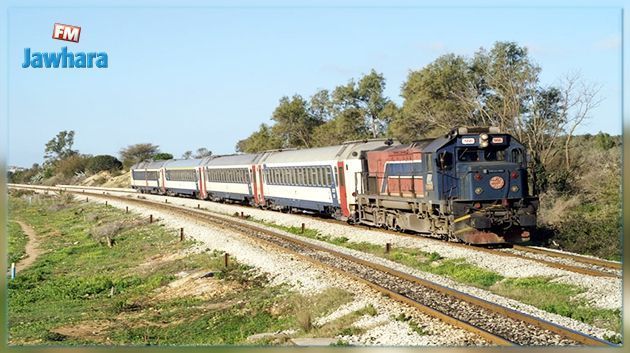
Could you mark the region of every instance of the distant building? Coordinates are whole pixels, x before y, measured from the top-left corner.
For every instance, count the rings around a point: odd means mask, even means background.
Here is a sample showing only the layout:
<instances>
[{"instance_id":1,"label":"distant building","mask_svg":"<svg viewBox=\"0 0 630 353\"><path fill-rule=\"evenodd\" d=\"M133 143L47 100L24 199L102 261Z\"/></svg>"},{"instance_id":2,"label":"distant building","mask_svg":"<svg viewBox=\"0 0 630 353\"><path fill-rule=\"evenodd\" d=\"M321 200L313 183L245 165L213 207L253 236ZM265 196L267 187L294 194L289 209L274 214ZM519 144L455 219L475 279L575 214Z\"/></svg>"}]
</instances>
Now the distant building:
<instances>
[{"instance_id":1,"label":"distant building","mask_svg":"<svg viewBox=\"0 0 630 353\"><path fill-rule=\"evenodd\" d=\"M15 166L9 166L8 168L8 172L11 173L13 173L26 170L26 168Z\"/></svg>"}]
</instances>

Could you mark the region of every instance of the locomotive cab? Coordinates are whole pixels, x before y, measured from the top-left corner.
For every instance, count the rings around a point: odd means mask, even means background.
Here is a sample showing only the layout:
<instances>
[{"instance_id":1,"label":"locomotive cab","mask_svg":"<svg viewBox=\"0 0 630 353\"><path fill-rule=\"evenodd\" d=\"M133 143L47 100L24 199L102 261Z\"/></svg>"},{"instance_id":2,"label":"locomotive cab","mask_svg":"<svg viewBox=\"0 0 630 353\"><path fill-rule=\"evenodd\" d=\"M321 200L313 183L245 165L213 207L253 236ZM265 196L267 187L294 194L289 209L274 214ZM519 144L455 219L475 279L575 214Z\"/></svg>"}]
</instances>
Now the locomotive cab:
<instances>
[{"instance_id":1,"label":"locomotive cab","mask_svg":"<svg viewBox=\"0 0 630 353\"><path fill-rule=\"evenodd\" d=\"M451 141L438 150L435 162L440 176L439 188L442 198L447 201L453 217L452 226L453 235L466 242L477 243L521 242L529 240L529 232L536 224L537 199L529 194L524 146L510 135L500 133L496 128L487 129L459 129L451 133Z\"/></svg>"}]
</instances>

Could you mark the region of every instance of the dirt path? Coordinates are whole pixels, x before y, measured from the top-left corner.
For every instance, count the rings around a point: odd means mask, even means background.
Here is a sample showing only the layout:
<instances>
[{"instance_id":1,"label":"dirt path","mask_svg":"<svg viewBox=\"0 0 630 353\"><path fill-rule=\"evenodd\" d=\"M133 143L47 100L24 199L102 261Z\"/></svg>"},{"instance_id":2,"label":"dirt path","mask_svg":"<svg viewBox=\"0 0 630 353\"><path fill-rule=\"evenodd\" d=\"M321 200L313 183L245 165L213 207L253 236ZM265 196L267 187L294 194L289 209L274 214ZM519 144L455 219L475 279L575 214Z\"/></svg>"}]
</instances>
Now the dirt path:
<instances>
[{"instance_id":1,"label":"dirt path","mask_svg":"<svg viewBox=\"0 0 630 353\"><path fill-rule=\"evenodd\" d=\"M36 259L41 252L42 252L39 247L39 238L35 230L27 224L23 222L15 220L15 222L19 224L23 232L27 235L28 239L25 249L26 257L23 257L20 261L16 263L16 272L20 273L20 271L29 267Z\"/></svg>"}]
</instances>

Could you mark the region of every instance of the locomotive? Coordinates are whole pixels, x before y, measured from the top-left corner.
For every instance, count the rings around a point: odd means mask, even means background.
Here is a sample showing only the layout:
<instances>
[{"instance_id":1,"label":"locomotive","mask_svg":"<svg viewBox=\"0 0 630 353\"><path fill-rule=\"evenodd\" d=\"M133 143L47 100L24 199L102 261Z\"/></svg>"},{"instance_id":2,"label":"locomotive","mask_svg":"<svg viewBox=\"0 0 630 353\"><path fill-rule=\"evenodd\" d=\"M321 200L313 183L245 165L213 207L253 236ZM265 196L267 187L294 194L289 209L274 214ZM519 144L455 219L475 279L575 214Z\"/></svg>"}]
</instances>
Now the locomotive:
<instances>
[{"instance_id":1,"label":"locomotive","mask_svg":"<svg viewBox=\"0 0 630 353\"><path fill-rule=\"evenodd\" d=\"M346 142L340 145L317 148L267 151L259 153L214 156L198 159L142 162L131 167L132 187L142 192L193 197L215 201L237 203L286 212L303 212L324 215L353 223L416 233L471 244L517 243L527 241L536 225L538 198L529 192L525 147L513 137L494 128L462 127L454 129L444 136L403 144L391 139L377 139Z\"/></svg>"}]
</instances>

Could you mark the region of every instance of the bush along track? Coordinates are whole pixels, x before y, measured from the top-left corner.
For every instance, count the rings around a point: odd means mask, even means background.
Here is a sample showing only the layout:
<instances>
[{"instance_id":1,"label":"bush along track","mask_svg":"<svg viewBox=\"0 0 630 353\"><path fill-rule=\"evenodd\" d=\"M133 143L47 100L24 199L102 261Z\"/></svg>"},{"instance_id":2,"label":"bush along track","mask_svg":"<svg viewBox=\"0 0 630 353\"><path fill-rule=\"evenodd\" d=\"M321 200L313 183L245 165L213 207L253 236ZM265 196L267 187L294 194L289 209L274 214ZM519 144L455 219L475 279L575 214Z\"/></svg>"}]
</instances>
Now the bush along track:
<instances>
[{"instance_id":1,"label":"bush along track","mask_svg":"<svg viewBox=\"0 0 630 353\"><path fill-rule=\"evenodd\" d=\"M142 221L132 214L103 205L76 203L68 197L37 195L34 203L20 197L10 197L11 217L27 220L40 235L43 252L32 265L8 284L9 345L50 344L124 344L128 345L183 344L284 344L291 337L301 336L342 335L362 312L350 317L343 317L323 325L313 325L313 319L331 313L341 305L352 302L354 295L339 289L330 289L318 294L306 296L297 293L282 285L270 285L266 277L254 269L232 261L225 268L222 254L215 251L198 251L195 242L190 240L180 241L176 231Z\"/></svg>"},{"instance_id":2,"label":"bush along track","mask_svg":"<svg viewBox=\"0 0 630 353\"><path fill-rule=\"evenodd\" d=\"M528 304L548 312L564 316L598 327L621 333L621 310L594 308L583 300L577 298L578 294L582 293L587 289L574 285L554 282L552 277L506 278L500 274L481 268L466 262L465 259L443 259L437 252L429 253L411 248L394 248L387 254L382 246L365 242L350 242L346 237L331 237L313 229L280 225L274 223L250 218L250 220L297 235L322 241L371 254L423 271L447 277L457 282L484 289L496 294ZM606 337L609 341L620 343L620 337Z\"/></svg>"}]
</instances>

